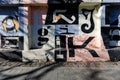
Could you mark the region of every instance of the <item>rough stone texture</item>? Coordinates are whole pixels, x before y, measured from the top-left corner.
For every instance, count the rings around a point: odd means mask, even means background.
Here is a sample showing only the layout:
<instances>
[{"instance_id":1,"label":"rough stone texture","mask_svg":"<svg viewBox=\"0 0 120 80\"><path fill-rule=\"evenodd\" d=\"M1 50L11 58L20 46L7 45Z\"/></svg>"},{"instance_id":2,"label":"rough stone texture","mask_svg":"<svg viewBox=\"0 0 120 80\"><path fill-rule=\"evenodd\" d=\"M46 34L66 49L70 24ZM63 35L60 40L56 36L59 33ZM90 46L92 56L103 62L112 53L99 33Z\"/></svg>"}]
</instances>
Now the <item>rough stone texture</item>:
<instances>
[{"instance_id":1,"label":"rough stone texture","mask_svg":"<svg viewBox=\"0 0 120 80\"><path fill-rule=\"evenodd\" d=\"M22 54L22 60L23 62L30 61L39 60L37 61L43 62L41 61L45 62L49 60L52 61L54 61L54 55L52 50L50 51L51 50L47 51L39 49L34 49L36 50L23 51Z\"/></svg>"}]
</instances>

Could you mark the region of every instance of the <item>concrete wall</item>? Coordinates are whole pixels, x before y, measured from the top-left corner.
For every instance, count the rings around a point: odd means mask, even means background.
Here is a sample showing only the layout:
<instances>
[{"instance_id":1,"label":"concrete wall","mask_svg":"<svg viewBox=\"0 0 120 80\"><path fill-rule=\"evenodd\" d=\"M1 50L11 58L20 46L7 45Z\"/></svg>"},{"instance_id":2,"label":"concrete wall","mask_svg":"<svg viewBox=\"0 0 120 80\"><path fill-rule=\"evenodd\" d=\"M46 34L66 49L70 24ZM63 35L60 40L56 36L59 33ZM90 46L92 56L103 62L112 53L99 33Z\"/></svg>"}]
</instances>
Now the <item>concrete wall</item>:
<instances>
[{"instance_id":1,"label":"concrete wall","mask_svg":"<svg viewBox=\"0 0 120 80\"><path fill-rule=\"evenodd\" d=\"M1 5L6 4L8 5L9 4L19 4L20 0L0 0L0 4L3 4Z\"/></svg>"},{"instance_id":2,"label":"concrete wall","mask_svg":"<svg viewBox=\"0 0 120 80\"><path fill-rule=\"evenodd\" d=\"M7 48L7 50L12 49L20 50L22 51L22 55L23 61L32 60L43 60L45 61L50 60L55 61L53 60L59 61L57 60L64 61L107 61L111 60L111 55L113 59L117 57L113 57L114 52L109 50L110 48L110 50L114 48L118 48L120 46L119 39L119 26L118 22L119 22L118 18L119 14L119 8L116 7L119 5L112 7L111 8L112 4L107 4L101 5L102 1L100 0L94 1L96 0L88 0L90 1L83 0L83 2L80 0L68 1L59 1L55 0L52 2L45 0L44 1L40 0L20 0L20 1L10 4L14 4L15 5L10 5L8 6L2 3L0 3L2 5L0 8L0 20L1 20L0 24L1 45L0 43L1 49L1 50ZM119 55L119 50L117 49L117 55ZM16 5L18 4L24 4L22 5ZM68 4L68 3L72 3L73 4ZM16 17L17 14L17 19Z\"/></svg>"},{"instance_id":3,"label":"concrete wall","mask_svg":"<svg viewBox=\"0 0 120 80\"><path fill-rule=\"evenodd\" d=\"M29 40L30 46L30 51L35 51L35 49L42 52L42 54L46 55L51 56L50 58L56 59L54 60L73 61L106 61L110 60L110 58L108 54L108 52L105 48L102 38L101 33L101 11L100 3L87 3L81 2L83 3L77 4L62 5L58 4L56 5L50 4L47 6L36 6L38 7L31 6L30 8L31 12L30 16L32 16L30 20L31 25L29 33L31 34L31 39ZM27 55L30 55L29 52L25 52L25 50L23 54L27 59ZM52 50L51 52L46 52L44 51L49 51ZM70 9L70 6L74 6L72 7ZM31 54L34 55L34 53ZM38 58L38 56L35 57ZM39 52L38 55L40 54ZM34 58L29 58L32 59Z\"/></svg>"}]
</instances>

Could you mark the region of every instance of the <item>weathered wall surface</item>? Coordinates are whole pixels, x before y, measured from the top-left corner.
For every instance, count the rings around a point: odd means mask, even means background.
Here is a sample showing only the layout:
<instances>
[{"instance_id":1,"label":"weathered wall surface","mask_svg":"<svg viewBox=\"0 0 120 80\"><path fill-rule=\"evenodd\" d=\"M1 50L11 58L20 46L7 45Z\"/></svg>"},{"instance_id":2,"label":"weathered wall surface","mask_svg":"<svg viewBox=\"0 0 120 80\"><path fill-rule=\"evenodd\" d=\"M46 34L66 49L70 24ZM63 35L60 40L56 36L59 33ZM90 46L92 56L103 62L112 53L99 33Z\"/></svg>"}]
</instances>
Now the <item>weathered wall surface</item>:
<instances>
[{"instance_id":1,"label":"weathered wall surface","mask_svg":"<svg viewBox=\"0 0 120 80\"><path fill-rule=\"evenodd\" d=\"M20 0L0 0L0 4L4 5L3 4L9 5L7 4L19 4Z\"/></svg>"},{"instance_id":2,"label":"weathered wall surface","mask_svg":"<svg viewBox=\"0 0 120 80\"><path fill-rule=\"evenodd\" d=\"M24 27L22 26L22 22L20 22L20 18L21 16L18 11L19 11L19 10L18 6L14 7L4 7L0 8L0 27L1 41L1 48L9 48L11 47L19 49L23 49L23 41L24 43L23 38L24 34L23 34L24 32L23 31Z\"/></svg>"},{"instance_id":3,"label":"weathered wall surface","mask_svg":"<svg viewBox=\"0 0 120 80\"><path fill-rule=\"evenodd\" d=\"M70 61L109 61L111 58L112 51L107 50L110 49L117 48L120 46L119 39L119 18L120 11L118 7L118 5L113 7L114 6L108 5L100 5L102 4L101 0L97 0L97 3L95 0L89 1L84 0L62 1L54 0L52 1L48 0L41 1L43 0L20 0L20 1L10 4L14 4L14 6L8 7L10 6L4 6L6 5L0 7L0 32L1 40L0 38L1 44L0 43L1 49L11 49L22 50L23 60L32 59L30 60L37 59L42 59L44 58L59 61L57 60ZM24 4L22 5L16 5L17 4ZM107 1L103 0L103 3ZM1 0L1 4L3 4L2 2ZM119 53L118 50L117 53Z\"/></svg>"}]
</instances>

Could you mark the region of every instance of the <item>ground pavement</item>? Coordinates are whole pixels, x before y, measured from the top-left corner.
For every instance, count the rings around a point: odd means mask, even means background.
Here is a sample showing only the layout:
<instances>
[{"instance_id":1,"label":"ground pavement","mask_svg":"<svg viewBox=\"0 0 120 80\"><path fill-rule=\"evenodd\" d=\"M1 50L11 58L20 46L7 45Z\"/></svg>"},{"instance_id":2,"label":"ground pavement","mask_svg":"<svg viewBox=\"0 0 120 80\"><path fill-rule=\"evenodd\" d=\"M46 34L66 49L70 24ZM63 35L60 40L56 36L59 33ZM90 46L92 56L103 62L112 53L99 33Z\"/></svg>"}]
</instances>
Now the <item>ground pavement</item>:
<instances>
[{"instance_id":1,"label":"ground pavement","mask_svg":"<svg viewBox=\"0 0 120 80\"><path fill-rule=\"evenodd\" d=\"M24 63L20 62L12 62L5 60L7 61L0 61L0 80L120 80L120 62L68 62L60 63L46 62L40 63L36 61L37 62L28 62Z\"/></svg>"}]
</instances>

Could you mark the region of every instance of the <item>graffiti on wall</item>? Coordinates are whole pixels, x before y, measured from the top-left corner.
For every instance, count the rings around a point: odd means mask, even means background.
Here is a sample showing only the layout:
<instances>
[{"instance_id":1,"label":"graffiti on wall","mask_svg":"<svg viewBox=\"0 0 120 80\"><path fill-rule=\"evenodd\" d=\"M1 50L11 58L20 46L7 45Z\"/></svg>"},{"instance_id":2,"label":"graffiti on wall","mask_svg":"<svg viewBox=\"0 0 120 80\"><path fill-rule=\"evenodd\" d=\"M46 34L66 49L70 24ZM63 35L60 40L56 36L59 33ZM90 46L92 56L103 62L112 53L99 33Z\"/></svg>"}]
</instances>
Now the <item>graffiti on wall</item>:
<instances>
[{"instance_id":1,"label":"graffiti on wall","mask_svg":"<svg viewBox=\"0 0 120 80\"><path fill-rule=\"evenodd\" d=\"M23 29L20 25L19 20L19 16L18 9L16 6L14 9L14 7L10 9L9 10L6 6L5 8L1 8L0 11L0 34L3 36L22 36L23 32L22 34L22 29Z\"/></svg>"},{"instance_id":2,"label":"graffiti on wall","mask_svg":"<svg viewBox=\"0 0 120 80\"><path fill-rule=\"evenodd\" d=\"M79 26L77 25L55 25L55 34L58 35L78 35L79 33Z\"/></svg>"},{"instance_id":3,"label":"graffiti on wall","mask_svg":"<svg viewBox=\"0 0 120 80\"><path fill-rule=\"evenodd\" d=\"M48 0L48 4L72 4L81 2L83 0Z\"/></svg>"},{"instance_id":4,"label":"graffiti on wall","mask_svg":"<svg viewBox=\"0 0 120 80\"><path fill-rule=\"evenodd\" d=\"M86 3L82 2L79 4L75 4L77 3L71 4L64 4L61 6L60 4L54 5L56 4L48 4L48 9L46 13L46 16L45 25L37 23L38 21L39 23L39 17L35 14L37 10L35 8L33 15L37 16L34 19L34 23L32 29L33 38L32 47L41 49L42 50L56 49L54 51L56 61L57 60L61 59L64 61L97 61L101 60L104 61L109 60L108 52L105 49L101 35L100 30L101 25L100 20L99 7L100 9L100 3ZM40 14L41 13L38 13L36 14ZM43 16L41 15L40 15L38 16ZM39 10L37 11L39 12ZM73 7L70 7L71 6ZM44 14L45 16L45 13Z\"/></svg>"},{"instance_id":5,"label":"graffiti on wall","mask_svg":"<svg viewBox=\"0 0 120 80\"><path fill-rule=\"evenodd\" d=\"M46 20L46 24L78 24L78 4L67 4L63 5L59 4L57 5L49 4L47 15ZM71 6L73 7L70 7Z\"/></svg>"},{"instance_id":6,"label":"graffiti on wall","mask_svg":"<svg viewBox=\"0 0 120 80\"><path fill-rule=\"evenodd\" d=\"M120 46L119 38L119 34L120 30L119 23L120 17L119 19L120 9L119 10L118 6L114 6L116 5L112 6L106 6L105 9L105 25L110 25L108 26L103 26L102 28L103 35L104 41L106 48L115 48ZM106 35L107 39L104 38ZM106 31L103 30L104 28Z\"/></svg>"},{"instance_id":7,"label":"graffiti on wall","mask_svg":"<svg viewBox=\"0 0 120 80\"><path fill-rule=\"evenodd\" d=\"M13 16L8 16L4 18L2 22L2 26L5 32L7 32L11 31L15 29L16 31L17 32L19 28L19 26L18 17L16 15L15 19Z\"/></svg>"},{"instance_id":8,"label":"graffiti on wall","mask_svg":"<svg viewBox=\"0 0 120 80\"><path fill-rule=\"evenodd\" d=\"M54 26L52 25L40 25L36 27L33 27L32 32L32 44L31 48L40 48L44 50L45 50L49 49L54 48L55 43L54 45L55 40L54 37L55 39L54 34Z\"/></svg>"},{"instance_id":9,"label":"graffiti on wall","mask_svg":"<svg viewBox=\"0 0 120 80\"><path fill-rule=\"evenodd\" d=\"M101 30L100 27L101 27L100 24L101 24L100 21L100 13L99 15L100 4L98 3L84 3L84 2L80 4L79 7L79 35L75 35L71 37L72 36L68 36L67 41L68 45L67 50L68 52L67 57L68 61L93 61L102 60L104 61L109 60L109 56L107 51L105 49L101 35L100 31ZM103 49L105 51L99 51Z\"/></svg>"},{"instance_id":10,"label":"graffiti on wall","mask_svg":"<svg viewBox=\"0 0 120 80\"><path fill-rule=\"evenodd\" d=\"M81 33L79 34L89 34L93 35L91 34L95 35L95 33L98 35L100 35L100 24L101 24L100 21L100 13L99 15L100 4L98 3L90 3L92 4L88 3L81 3L79 6L79 24L80 28L81 32L80 30ZM99 27L95 27L98 26L99 26Z\"/></svg>"},{"instance_id":11,"label":"graffiti on wall","mask_svg":"<svg viewBox=\"0 0 120 80\"><path fill-rule=\"evenodd\" d=\"M110 47L116 47L120 46L119 35L120 37L119 31L120 33L120 29L119 26L120 28L119 24L120 24L119 22L120 18L119 20L120 16L120 10L119 12L120 8L119 10L118 6L114 6L111 8L112 7L108 7L109 10L108 14L109 12L109 17L110 27L114 27L115 28L111 28L109 32L110 39L109 44ZM115 14L114 15L114 13L115 13Z\"/></svg>"},{"instance_id":12,"label":"graffiti on wall","mask_svg":"<svg viewBox=\"0 0 120 80\"><path fill-rule=\"evenodd\" d=\"M22 49L23 43L23 32L22 28L19 23L19 17L18 8L17 7L13 7L9 9L8 7L3 7L5 8L1 8L0 11L0 29L1 43L1 48L11 48Z\"/></svg>"}]
</instances>

